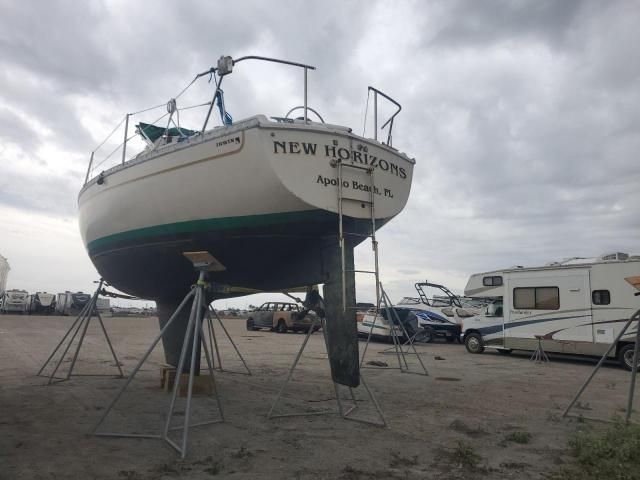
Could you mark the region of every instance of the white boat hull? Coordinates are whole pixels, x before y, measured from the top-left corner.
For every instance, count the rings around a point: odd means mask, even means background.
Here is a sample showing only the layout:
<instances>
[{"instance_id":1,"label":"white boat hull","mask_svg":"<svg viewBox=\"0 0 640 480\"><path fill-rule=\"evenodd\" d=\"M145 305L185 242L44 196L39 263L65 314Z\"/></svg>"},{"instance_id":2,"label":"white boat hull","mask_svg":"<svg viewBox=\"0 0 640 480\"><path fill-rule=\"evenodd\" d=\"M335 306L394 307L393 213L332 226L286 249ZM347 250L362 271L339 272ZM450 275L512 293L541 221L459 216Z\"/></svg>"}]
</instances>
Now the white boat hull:
<instances>
[{"instance_id":1,"label":"white boat hull","mask_svg":"<svg viewBox=\"0 0 640 480\"><path fill-rule=\"evenodd\" d=\"M378 227L400 212L408 200L414 161L387 146L355 136L342 127L277 123L260 116L225 128L217 128L202 136L144 154L91 180L79 194L79 218L82 237L92 260L105 279L121 291L154 299L183 294L193 280L193 268L181 255L182 251L207 250L225 266L227 270L213 274L215 281L249 288L278 289L319 282L320 269L309 264L320 253L323 237L337 235L338 196L336 159L341 159L346 164L372 168L375 214ZM343 195L353 200L343 201L343 213L355 231L365 231L371 224L369 206L371 178L365 170L343 167ZM232 292L222 292L220 296L231 296Z\"/></svg>"}]
</instances>

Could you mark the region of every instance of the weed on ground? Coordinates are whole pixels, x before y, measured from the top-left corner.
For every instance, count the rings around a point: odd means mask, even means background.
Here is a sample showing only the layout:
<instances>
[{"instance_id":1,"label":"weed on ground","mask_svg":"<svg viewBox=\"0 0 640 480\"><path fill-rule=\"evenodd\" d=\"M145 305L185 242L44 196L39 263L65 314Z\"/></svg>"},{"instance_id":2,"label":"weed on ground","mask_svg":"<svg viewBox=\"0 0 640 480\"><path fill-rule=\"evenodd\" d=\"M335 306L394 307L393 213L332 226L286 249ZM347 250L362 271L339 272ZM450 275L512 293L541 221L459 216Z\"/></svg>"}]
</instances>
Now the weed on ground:
<instances>
[{"instance_id":1,"label":"weed on ground","mask_svg":"<svg viewBox=\"0 0 640 480\"><path fill-rule=\"evenodd\" d=\"M530 443L532 437L530 433L526 431L517 431L507 434L501 443L504 447L508 443L526 444Z\"/></svg>"},{"instance_id":2,"label":"weed on ground","mask_svg":"<svg viewBox=\"0 0 640 480\"><path fill-rule=\"evenodd\" d=\"M455 449L451 455L453 462L457 464L459 467L474 470L477 468L482 460L482 457L476 453L472 446L464 442L458 441L457 440Z\"/></svg>"},{"instance_id":3,"label":"weed on ground","mask_svg":"<svg viewBox=\"0 0 640 480\"><path fill-rule=\"evenodd\" d=\"M570 439L569 444L571 450L572 464L551 475L550 480L600 480L606 478L620 480L640 480L640 426L634 424L626 425L619 420L604 430L590 427L580 430Z\"/></svg>"}]
</instances>

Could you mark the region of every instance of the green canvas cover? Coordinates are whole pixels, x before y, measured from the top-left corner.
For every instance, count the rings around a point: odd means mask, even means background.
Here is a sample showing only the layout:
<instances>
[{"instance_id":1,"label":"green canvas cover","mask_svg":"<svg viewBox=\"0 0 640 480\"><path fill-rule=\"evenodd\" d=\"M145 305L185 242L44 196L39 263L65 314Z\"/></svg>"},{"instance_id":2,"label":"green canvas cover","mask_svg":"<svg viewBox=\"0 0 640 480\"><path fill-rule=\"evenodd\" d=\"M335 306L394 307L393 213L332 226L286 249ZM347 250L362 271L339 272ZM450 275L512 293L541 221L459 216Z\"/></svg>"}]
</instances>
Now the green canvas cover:
<instances>
[{"instance_id":1,"label":"green canvas cover","mask_svg":"<svg viewBox=\"0 0 640 480\"><path fill-rule=\"evenodd\" d=\"M164 135L166 130L167 136L173 136L188 137L194 135L198 131L181 128L171 128L167 129L151 124L147 124L142 122L137 125L138 131L148 138L151 142L155 142L159 138Z\"/></svg>"}]
</instances>

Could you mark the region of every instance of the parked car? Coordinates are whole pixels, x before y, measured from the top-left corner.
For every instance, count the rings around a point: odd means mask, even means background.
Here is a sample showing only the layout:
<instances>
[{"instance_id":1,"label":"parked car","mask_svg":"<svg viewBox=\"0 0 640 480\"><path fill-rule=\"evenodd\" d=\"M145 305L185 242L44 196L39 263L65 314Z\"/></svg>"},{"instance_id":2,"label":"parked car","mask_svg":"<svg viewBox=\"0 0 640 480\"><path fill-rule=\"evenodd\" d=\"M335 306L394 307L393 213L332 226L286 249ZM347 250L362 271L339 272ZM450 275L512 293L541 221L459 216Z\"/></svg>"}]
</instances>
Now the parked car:
<instances>
[{"instance_id":1,"label":"parked car","mask_svg":"<svg viewBox=\"0 0 640 480\"><path fill-rule=\"evenodd\" d=\"M317 318L316 330L320 328L320 324L318 316L313 312L305 311L298 305L294 303L276 302L267 302L255 310L249 312L246 324L247 330L252 331L267 328L275 331L279 333L285 333L289 330L295 331L303 331L307 332Z\"/></svg>"}]
</instances>

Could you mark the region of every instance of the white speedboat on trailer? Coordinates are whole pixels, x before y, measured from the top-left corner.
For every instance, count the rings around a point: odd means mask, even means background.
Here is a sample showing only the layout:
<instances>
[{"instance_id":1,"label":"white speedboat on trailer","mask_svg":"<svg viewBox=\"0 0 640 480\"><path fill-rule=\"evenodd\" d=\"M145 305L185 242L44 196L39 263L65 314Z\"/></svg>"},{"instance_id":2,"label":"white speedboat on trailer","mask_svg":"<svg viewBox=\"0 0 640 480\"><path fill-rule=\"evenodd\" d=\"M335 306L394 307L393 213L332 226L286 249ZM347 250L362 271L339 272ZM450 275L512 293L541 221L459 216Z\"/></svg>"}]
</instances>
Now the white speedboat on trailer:
<instances>
[{"instance_id":1,"label":"white speedboat on trailer","mask_svg":"<svg viewBox=\"0 0 640 480\"><path fill-rule=\"evenodd\" d=\"M426 326L426 322L451 323L461 326L463 319L480 313L480 307L471 305L463 299L456 295L443 285L424 281L413 284L419 297L405 297L395 306L409 308L415 310L421 322L421 326Z\"/></svg>"},{"instance_id":2,"label":"white speedboat on trailer","mask_svg":"<svg viewBox=\"0 0 640 480\"><path fill-rule=\"evenodd\" d=\"M210 294L210 300L247 294L248 289L271 291L324 282L328 318L343 319L328 326L333 374L348 364L352 369L348 383L356 384L357 352L355 312L344 314L343 296L355 306L355 289L348 279L346 288L339 271L353 269L353 248L370 234L372 224L378 229L401 211L408 200L415 161L392 147L391 127L401 106L371 86L375 105L383 97L399 108L380 128L389 128L385 143L378 140L378 109L374 107L374 138L360 137L347 127L327 123L307 105L307 73L313 66L253 56L236 59L221 56L217 66L197 75L196 79L213 74L216 88L202 128L193 131L171 123L159 130L141 122L137 130L149 144L144 151L126 160L126 140L122 149L122 162L98 173L94 151L79 199L80 230L89 255L103 278L124 293L156 300L162 326L194 281L194 269L183 253L189 251L208 251L217 261L216 270L208 276L217 286ZM304 70L304 100L302 106L290 110L283 118L258 115L233 123L224 102L221 83L241 61L258 59L298 67ZM184 333L184 322L178 321L176 331L169 331L163 340L167 362L175 364ZM220 109L221 125L207 130L214 105ZM175 119L181 107L174 98L168 102L169 117ZM349 234L342 243L338 237L343 228ZM301 118L291 118L292 111L300 111ZM350 359L339 358L343 351Z\"/></svg>"},{"instance_id":3,"label":"white speedboat on trailer","mask_svg":"<svg viewBox=\"0 0 640 480\"><path fill-rule=\"evenodd\" d=\"M427 282L419 282L414 285L419 297L405 297L399 302L392 306L399 320L406 324L412 322L415 318L418 336L414 337L416 341L428 343L437 338L442 338L449 342L460 341L460 334L462 326L462 320L479 313L479 308L463 302L460 298L443 285ZM387 319L386 309L381 309L377 316L375 308L371 308L363 317L362 321L358 325L358 334L362 337L370 337L379 340L391 340L393 335L404 337L404 332L400 326L391 324ZM408 326L411 330L416 327Z\"/></svg>"}]
</instances>

